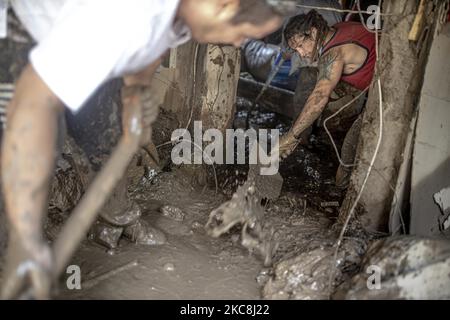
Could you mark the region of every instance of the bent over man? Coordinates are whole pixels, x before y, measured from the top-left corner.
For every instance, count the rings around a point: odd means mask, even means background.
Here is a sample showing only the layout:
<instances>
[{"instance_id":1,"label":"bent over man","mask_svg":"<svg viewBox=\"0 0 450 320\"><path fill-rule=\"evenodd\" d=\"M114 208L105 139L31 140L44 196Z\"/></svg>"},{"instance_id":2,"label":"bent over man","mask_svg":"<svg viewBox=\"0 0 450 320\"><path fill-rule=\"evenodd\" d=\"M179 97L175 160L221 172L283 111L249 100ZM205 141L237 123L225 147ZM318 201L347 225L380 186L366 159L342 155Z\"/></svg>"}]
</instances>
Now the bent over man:
<instances>
[{"instance_id":1,"label":"bent over man","mask_svg":"<svg viewBox=\"0 0 450 320\"><path fill-rule=\"evenodd\" d=\"M80 112L93 93L103 84L112 79L123 77L124 85L148 85L149 79L158 66L161 56L169 49L184 43L192 37L200 43L226 43L238 46L247 38L259 38L276 30L282 23L281 14L262 0L100 0L44 0L40 1L12 0L12 5L18 17L38 44L31 52L30 61L17 82L14 96L8 107L7 129L4 136L2 156L2 182L6 208L11 227L10 232L8 263L3 297L16 297L21 289L17 284L27 279L37 298L47 298L53 266L53 257L42 231L43 218L47 210L47 201L54 163L59 116L65 106L75 113ZM128 215L121 220L123 212L115 212L113 217L109 216L104 219L125 227L137 225L140 214Z\"/></svg>"},{"instance_id":2,"label":"bent over man","mask_svg":"<svg viewBox=\"0 0 450 320\"><path fill-rule=\"evenodd\" d=\"M307 131L319 117L325 118L336 112L370 86L374 73L376 61L375 34L367 30L360 22L341 22L330 28L326 22L314 9L307 14L298 15L292 18L285 28L284 35L289 47L298 52L301 58L310 60L311 62L318 61L318 73L316 85L307 98L303 108L291 129L280 141L280 154L284 158L291 154L300 143L305 142ZM346 164L353 164L362 121L361 110L361 102L357 100L349 106L330 123L330 127L338 127L347 122L352 122L351 128L346 135L341 152L342 161ZM341 165L338 170L336 177L336 185L345 187L349 180L351 170ZM335 92L337 96L337 101L332 100Z\"/></svg>"}]
</instances>

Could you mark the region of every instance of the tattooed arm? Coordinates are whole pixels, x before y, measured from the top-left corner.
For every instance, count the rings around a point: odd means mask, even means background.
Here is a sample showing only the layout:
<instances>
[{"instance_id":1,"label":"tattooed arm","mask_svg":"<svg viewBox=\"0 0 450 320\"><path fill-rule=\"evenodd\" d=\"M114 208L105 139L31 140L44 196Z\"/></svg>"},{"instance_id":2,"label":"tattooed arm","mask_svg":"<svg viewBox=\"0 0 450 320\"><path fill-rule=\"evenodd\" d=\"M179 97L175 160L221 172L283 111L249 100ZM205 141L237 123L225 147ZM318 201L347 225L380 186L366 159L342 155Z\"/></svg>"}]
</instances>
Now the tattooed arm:
<instances>
[{"instance_id":1,"label":"tattooed arm","mask_svg":"<svg viewBox=\"0 0 450 320\"><path fill-rule=\"evenodd\" d=\"M299 143L303 132L310 127L323 111L329 101L329 97L340 80L343 70L344 64L339 47L329 50L319 61L319 74L317 83L313 91L307 101L301 113L295 122L289 133L284 137L282 139L280 143L280 153L283 157L287 157L296 147Z\"/></svg>"},{"instance_id":2,"label":"tattooed arm","mask_svg":"<svg viewBox=\"0 0 450 320\"><path fill-rule=\"evenodd\" d=\"M48 277L52 266L50 250L43 236L43 220L46 213L50 180L52 176L55 158L58 116L62 109L62 104L39 77L29 64L22 74L17 84L14 97L8 107L8 118L6 134L3 142L1 159L2 163L2 183L5 200L6 208L10 224L10 236L6 274L3 290L3 297L8 298L14 297L18 294L20 281L29 276L37 297L45 298L40 293L45 294Z\"/></svg>"}]
</instances>

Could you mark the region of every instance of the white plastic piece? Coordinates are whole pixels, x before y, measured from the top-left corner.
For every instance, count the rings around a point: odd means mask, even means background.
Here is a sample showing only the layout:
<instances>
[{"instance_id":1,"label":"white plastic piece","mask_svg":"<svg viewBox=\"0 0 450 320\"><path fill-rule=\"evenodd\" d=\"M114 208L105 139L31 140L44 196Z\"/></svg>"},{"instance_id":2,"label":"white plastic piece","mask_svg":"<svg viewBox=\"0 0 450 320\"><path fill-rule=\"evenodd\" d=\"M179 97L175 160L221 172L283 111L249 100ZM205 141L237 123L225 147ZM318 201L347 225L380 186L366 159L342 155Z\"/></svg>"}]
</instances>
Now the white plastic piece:
<instances>
[{"instance_id":1,"label":"white plastic piece","mask_svg":"<svg viewBox=\"0 0 450 320\"><path fill-rule=\"evenodd\" d=\"M7 22L8 4L9 0L0 0L0 39L6 38L7 36Z\"/></svg>"}]
</instances>

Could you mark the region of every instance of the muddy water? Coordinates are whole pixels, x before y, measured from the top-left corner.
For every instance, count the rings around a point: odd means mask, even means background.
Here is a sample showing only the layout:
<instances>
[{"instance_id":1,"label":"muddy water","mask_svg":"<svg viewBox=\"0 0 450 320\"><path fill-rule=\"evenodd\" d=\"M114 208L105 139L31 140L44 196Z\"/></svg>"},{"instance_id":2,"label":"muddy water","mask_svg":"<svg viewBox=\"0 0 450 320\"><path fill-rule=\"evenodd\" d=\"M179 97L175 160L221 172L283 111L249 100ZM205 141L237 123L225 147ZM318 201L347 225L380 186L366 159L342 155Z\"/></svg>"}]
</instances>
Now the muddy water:
<instances>
[{"instance_id":1,"label":"muddy water","mask_svg":"<svg viewBox=\"0 0 450 320\"><path fill-rule=\"evenodd\" d=\"M241 229L238 225L221 237L214 239L208 236L204 228L211 211L226 201L247 178L248 166L223 166L217 168L219 192L215 194L213 182L205 187L201 169L166 167L166 171L155 177L145 170L130 170L130 180L136 181L130 191L133 197L143 208L144 218L149 224L162 230L167 235L167 243L160 246L142 246L123 239L116 251L108 251L88 240L83 243L71 263L81 268L82 290L67 290L66 281L69 275L63 275L56 298L61 299L258 299L262 298L279 299L323 299L327 297L325 272L330 266L331 250L336 238L337 230L333 225L337 216L337 207L323 204L342 200L342 192L333 187L333 179L336 166L330 147L322 142L320 136L314 139L311 147L300 147L292 157L282 164L280 170L285 182L281 197L276 200L264 203L264 221L274 229L273 238L279 245L272 258L273 267L264 267L264 260L255 252L250 252L242 246L240 241ZM340 257L339 282L345 281L358 267L366 243L350 238L342 246L347 248ZM259 107L251 113L250 124L256 128L277 128L285 133L288 129L291 121ZM47 232L51 239L56 235L61 224L67 217L67 213L56 213L50 215ZM248 112L248 101L238 106L235 128L239 128Z\"/></svg>"},{"instance_id":2,"label":"muddy water","mask_svg":"<svg viewBox=\"0 0 450 320\"><path fill-rule=\"evenodd\" d=\"M335 261L334 248L340 226L335 224L339 208L344 195L344 191L335 187L334 178L338 163L328 136L319 128L314 129L308 146L299 146L295 152L281 164L280 172L284 179L283 196L278 200L266 203L263 223L276 231L271 241L277 244L277 250L272 258L273 266L261 272L258 281L264 285L263 297L269 299L330 299L335 286L348 280L350 275L356 272L366 248L367 239L361 232L348 235L344 241ZM277 128L283 134L289 130L292 121L267 110L262 105L253 110L250 102L243 99L238 99L238 112L234 124L235 128L245 129L248 122L252 128ZM335 141L339 147L343 137L335 136ZM239 177L243 178L242 167L235 171ZM330 279L330 270L334 271Z\"/></svg>"},{"instance_id":3,"label":"muddy water","mask_svg":"<svg viewBox=\"0 0 450 320\"><path fill-rule=\"evenodd\" d=\"M262 297L272 299L323 299L328 297L326 271L331 267L332 247L336 239L337 229L332 227L337 217L337 207L322 204L342 201L342 192L334 187L334 175L337 165L331 147L323 142L324 137L319 134L309 147L301 147L279 168L285 181L281 198L264 203L264 222L274 230L273 239L279 245L273 256L273 267L264 267L262 258L255 252L249 252L240 244L241 227L237 226L221 237L214 239L206 235L204 227L211 211L226 201L247 178L248 166L242 165L217 167L219 193L215 194L213 185L206 187L198 182L203 180L193 168L172 169L151 179L142 178L133 192L133 196L143 208L146 221L165 232L168 240L165 245L154 247L139 246L123 239L118 250L109 252L86 240L73 262L81 267L84 290L78 291L64 290L65 286L63 277L58 298L101 299L258 299ZM340 270L346 270L337 274L339 283L346 280L357 267L366 244L351 238L342 245L347 248L340 256ZM253 128L277 128L283 133L289 130L292 121L259 107L250 114L249 122ZM248 101L239 99L234 128L244 128L250 105Z\"/></svg>"},{"instance_id":4,"label":"muddy water","mask_svg":"<svg viewBox=\"0 0 450 320\"><path fill-rule=\"evenodd\" d=\"M84 283L89 289L78 291L63 291L59 298L103 299L230 299L239 297L245 299L256 299L260 297L260 288L255 280L262 264L232 240L231 236L215 240L207 236L203 228L209 212L225 199L221 196L216 196L214 191L198 189L192 186L191 182L184 172L162 173L151 182L143 183L136 194L136 198L146 210L146 221L165 232L168 239L167 244L156 247L137 246L123 239L118 250L109 253L91 243L85 243L73 262L81 267ZM123 271L114 274L114 270L126 266ZM176 215L169 214L176 211ZM132 264L137 260L137 265Z\"/></svg>"},{"instance_id":5,"label":"muddy water","mask_svg":"<svg viewBox=\"0 0 450 320\"><path fill-rule=\"evenodd\" d=\"M239 240L240 231L239 226L217 240L206 235L204 228L209 212L228 198L208 189L192 187L192 176L184 171L176 171L168 173L162 173L151 181L143 182L135 193L135 197L145 210L145 220L166 233L168 241L165 245L154 247L138 246L126 240L121 241L119 249L113 252L109 252L89 241L85 241L72 263L81 267L82 276L82 291L71 291L66 289L64 276L61 282L58 299L260 299L263 291L266 298L303 298L298 292L294 295L289 290L290 278L279 278L272 268L264 268L262 258L255 253L251 253L241 246ZM329 214L320 212L307 205L298 195L286 192L281 198L265 205L266 213L265 219L275 230L275 240L280 244L273 259L275 265L296 257L303 253L331 247L335 238L334 231L330 228L333 222ZM309 293L309 298L324 298L319 293L314 296ZM314 281L308 280L315 286Z\"/></svg>"}]
</instances>

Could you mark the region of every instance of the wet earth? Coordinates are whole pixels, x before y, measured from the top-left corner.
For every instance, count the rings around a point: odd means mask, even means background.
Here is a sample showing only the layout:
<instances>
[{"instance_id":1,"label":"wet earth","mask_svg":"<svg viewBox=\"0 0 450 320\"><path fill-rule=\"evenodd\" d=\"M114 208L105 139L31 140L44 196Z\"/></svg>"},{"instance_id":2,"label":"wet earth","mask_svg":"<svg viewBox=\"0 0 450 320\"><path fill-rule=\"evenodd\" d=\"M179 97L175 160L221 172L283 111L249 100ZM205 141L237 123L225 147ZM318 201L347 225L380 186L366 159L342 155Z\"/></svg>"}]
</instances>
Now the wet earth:
<instances>
[{"instance_id":1,"label":"wet earth","mask_svg":"<svg viewBox=\"0 0 450 320\"><path fill-rule=\"evenodd\" d=\"M334 186L334 176L337 165L331 146L323 142L325 138L319 134L311 138L311 144L307 147L299 147L293 155L281 165L280 172L284 179L281 196L277 200L263 201L264 224L272 229L272 240L276 245L269 267L264 265L264 260L258 252L248 249L241 244L242 226L237 225L219 238L210 238L205 229L210 213L230 198L239 186L244 184L247 178L248 166L244 165L216 167L217 181L217 193L211 168L178 167L165 163L163 171L158 174L144 167L131 166L128 173L131 183L129 190L130 196L141 206L144 220L165 233L167 240L165 244L157 246L138 245L127 239L121 239L118 249L108 250L87 238L80 247L71 264L81 269L81 290L69 290L70 272L60 277L60 286L53 296L57 299L295 299L327 299L331 297L328 283L329 271L334 264L333 249L339 230L335 223L344 193ZM332 288L350 279L357 271L367 244L365 236L356 230L348 234L339 253ZM249 124L255 128L278 128L282 133L288 131L291 121L264 109L260 106L251 112ZM68 210L51 210L46 226L46 233L50 240L57 235L61 225L67 218ZM234 128L243 128L249 109L249 102L239 98ZM81 194L80 186L75 185L67 192ZM161 150L162 155L168 154L168 150Z\"/></svg>"}]
</instances>

